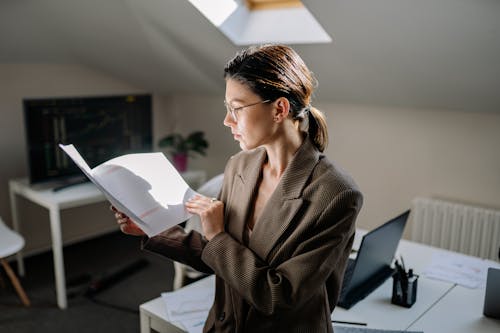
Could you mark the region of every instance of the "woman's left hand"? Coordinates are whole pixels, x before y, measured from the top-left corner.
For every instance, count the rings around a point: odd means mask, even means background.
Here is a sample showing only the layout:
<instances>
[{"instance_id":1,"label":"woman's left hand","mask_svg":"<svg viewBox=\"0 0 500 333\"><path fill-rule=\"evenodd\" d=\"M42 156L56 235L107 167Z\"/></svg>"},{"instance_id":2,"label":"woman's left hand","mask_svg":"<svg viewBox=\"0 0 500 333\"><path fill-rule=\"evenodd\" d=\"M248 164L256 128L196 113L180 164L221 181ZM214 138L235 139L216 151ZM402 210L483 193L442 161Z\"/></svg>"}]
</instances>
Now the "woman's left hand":
<instances>
[{"instance_id":1,"label":"woman's left hand","mask_svg":"<svg viewBox=\"0 0 500 333\"><path fill-rule=\"evenodd\" d=\"M207 240L211 240L217 234L224 231L224 220L223 216L224 212L224 203L214 198L211 198L199 195L196 195L188 201L185 205L189 213L198 215L200 218L204 235Z\"/></svg>"}]
</instances>

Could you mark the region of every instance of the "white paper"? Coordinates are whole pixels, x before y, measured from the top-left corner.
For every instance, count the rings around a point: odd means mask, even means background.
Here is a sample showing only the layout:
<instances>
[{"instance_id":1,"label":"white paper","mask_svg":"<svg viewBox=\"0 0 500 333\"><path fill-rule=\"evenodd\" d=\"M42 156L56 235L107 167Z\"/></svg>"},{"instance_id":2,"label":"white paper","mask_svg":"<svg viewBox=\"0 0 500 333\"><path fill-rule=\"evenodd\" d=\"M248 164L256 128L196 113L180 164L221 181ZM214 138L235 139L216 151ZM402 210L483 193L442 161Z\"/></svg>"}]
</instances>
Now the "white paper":
<instances>
[{"instance_id":1,"label":"white paper","mask_svg":"<svg viewBox=\"0 0 500 333\"><path fill-rule=\"evenodd\" d=\"M169 321L174 322L183 327L188 333L197 333L202 332L204 324L214 300L215 290L215 277L212 275L175 291L162 293L161 295L166 307L166 313Z\"/></svg>"},{"instance_id":2,"label":"white paper","mask_svg":"<svg viewBox=\"0 0 500 333\"><path fill-rule=\"evenodd\" d=\"M422 272L426 277L450 282L473 289L481 287L485 285L488 267L492 266L492 262L490 261L457 253L440 252L433 254L431 264Z\"/></svg>"},{"instance_id":3,"label":"white paper","mask_svg":"<svg viewBox=\"0 0 500 333\"><path fill-rule=\"evenodd\" d=\"M208 315L208 310L206 314L204 317L199 318L195 318L188 320L183 321L183 325L185 329L188 333L202 333L205 322Z\"/></svg>"},{"instance_id":4,"label":"white paper","mask_svg":"<svg viewBox=\"0 0 500 333\"><path fill-rule=\"evenodd\" d=\"M184 203L190 198L196 194L187 184L177 171L162 153L143 153L123 155L103 163L91 169L73 145L59 145L96 186L100 189L109 201L119 210L126 214L150 237L186 220L191 217L185 208Z\"/></svg>"}]
</instances>

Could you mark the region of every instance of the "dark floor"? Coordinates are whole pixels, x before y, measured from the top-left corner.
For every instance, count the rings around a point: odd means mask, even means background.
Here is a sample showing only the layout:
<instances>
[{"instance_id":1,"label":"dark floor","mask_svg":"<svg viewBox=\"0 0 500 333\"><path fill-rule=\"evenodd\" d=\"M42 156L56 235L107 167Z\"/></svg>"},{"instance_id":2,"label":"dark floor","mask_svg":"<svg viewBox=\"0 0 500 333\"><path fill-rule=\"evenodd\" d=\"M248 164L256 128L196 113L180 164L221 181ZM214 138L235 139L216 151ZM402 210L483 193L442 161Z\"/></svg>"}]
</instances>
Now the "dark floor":
<instances>
[{"instance_id":1,"label":"dark floor","mask_svg":"<svg viewBox=\"0 0 500 333\"><path fill-rule=\"evenodd\" d=\"M116 232L98 238L64 247L64 257L69 298L67 309L62 310L57 307L56 302L52 253L48 252L25 259L26 276L20 280L32 304L28 309L22 306L4 271L0 273L4 284L0 284L0 333L9 332L21 333L28 332L139 332L139 305L159 296L161 292L172 290L173 266L171 260L140 250L139 238ZM99 278L114 276L116 271L124 273L106 289L100 290L91 297L85 295L94 280ZM15 261L11 261L12 268L17 272ZM133 269L136 263L138 269Z\"/></svg>"}]
</instances>

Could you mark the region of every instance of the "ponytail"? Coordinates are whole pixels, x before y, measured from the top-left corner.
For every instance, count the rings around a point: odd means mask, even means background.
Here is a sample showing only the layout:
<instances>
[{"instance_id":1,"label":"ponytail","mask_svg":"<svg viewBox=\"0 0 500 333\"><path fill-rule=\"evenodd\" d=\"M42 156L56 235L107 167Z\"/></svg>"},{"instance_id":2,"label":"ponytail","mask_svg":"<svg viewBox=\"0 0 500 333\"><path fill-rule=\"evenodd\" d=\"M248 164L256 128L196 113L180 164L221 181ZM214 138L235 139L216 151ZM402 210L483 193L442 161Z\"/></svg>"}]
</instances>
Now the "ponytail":
<instances>
[{"instance_id":1,"label":"ponytail","mask_svg":"<svg viewBox=\"0 0 500 333\"><path fill-rule=\"evenodd\" d=\"M311 106L308 111L308 134L313 143L320 152L324 152L328 144L328 132L326 120L323 113L319 110Z\"/></svg>"}]
</instances>

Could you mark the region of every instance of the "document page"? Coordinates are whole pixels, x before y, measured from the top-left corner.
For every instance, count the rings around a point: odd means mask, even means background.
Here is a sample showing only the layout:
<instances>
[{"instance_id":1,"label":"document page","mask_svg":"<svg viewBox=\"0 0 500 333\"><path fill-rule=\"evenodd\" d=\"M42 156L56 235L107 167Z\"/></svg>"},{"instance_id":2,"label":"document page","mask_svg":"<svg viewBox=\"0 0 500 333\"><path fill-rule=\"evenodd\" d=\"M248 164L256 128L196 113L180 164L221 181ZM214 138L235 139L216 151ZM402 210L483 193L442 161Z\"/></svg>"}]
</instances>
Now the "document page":
<instances>
[{"instance_id":1,"label":"document page","mask_svg":"<svg viewBox=\"0 0 500 333\"><path fill-rule=\"evenodd\" d=\"M77 150L72 144L64 145L59 144L60 148L68 155L116 208L126 214L150 237L186 220L191 216L185 208L184 203L196 194L188 185L177 171L162 153L145 153L129 154L117 157L101 164L91 169Z\"/></svg>"},{"instance_id":2,"label":"document page","mask_svg":"<svg viewBox=\"0 0 500 333\"><path fill-rule=\"evenodd\" d=\"M210 309L213 303L215 295L215 276L211 275L189 285L174 291L161 293L166 309L166 315L169 321L183 327L189 333L202 333L204 325Z\"/></svg>"},{"instance_id":3,"label":"document page","mask_svg":"<svg viewBox=\"0 0 500 333\"><path fill-rule=\"evenodd\" d=\"M431 264L426 267L423 273L427 278L436 279L451 282L472 289L480 288L485 286L488 268L496 266L497 264L491 261L459 253L449 252L445 252L441 253L433 253Z\"/></svg>"}]
</instances>

